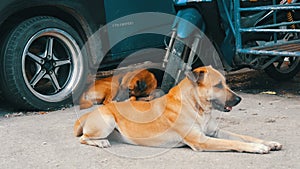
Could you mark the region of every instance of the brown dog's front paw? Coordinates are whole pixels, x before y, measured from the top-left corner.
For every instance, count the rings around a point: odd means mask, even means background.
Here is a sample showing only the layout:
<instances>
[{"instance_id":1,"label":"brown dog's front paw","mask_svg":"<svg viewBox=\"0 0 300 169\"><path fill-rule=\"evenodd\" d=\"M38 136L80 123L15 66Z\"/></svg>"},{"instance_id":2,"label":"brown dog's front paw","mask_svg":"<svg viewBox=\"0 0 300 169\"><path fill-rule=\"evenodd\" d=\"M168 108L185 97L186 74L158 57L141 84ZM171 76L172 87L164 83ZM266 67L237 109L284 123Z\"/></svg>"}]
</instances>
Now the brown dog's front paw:
<instances>
[{"instance_id":1,"label":"brown dog's front paw","mask_svg":"<svg viewBox=\"0 0 300 169\"><path fill-rule=\"evenodd\" d=\"M265 141L267 142L262 143L267 146L273 151L277 151L282 149L282 144L278 143L279 142L269 141Z\"/></svg>"},{"instance_id":2,"label":"brown dog's front paw","mask_svg":"<svg viewBox=\"0 0 300 169\"><path fill-rule=\"evenodd\" d=\"M252 146L252 150L250 151L249 152L261 154L266 154L270 152L270 147L267 146L263 144L255 143L250 143Z\"/></svg>"},{"instance_id":3,"label":"brown dog's front paw","mask_svg":"<svg viewBox=\"0 0 300 169\"><path fill-rule=\"evenodd\" d=\"M129 99L129 101L136 101L138 99L134 96L131 96Z\"/></svg>"}]
</instances>

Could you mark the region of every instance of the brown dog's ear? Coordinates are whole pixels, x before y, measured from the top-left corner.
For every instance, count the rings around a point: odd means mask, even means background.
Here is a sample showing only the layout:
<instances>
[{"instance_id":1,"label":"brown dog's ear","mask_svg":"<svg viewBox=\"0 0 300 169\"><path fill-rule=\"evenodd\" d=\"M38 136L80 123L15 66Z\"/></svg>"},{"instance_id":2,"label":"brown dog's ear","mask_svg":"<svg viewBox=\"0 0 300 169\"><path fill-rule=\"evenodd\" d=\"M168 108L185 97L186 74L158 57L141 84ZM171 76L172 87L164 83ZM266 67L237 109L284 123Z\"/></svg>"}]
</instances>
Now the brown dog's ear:
<instances>
[{"instance_id":1,"label":"brown dog's ear","mask_svg":"<svg viewBox=\"0 0 300 169\"><path fill-rule=\"evenodd\" d=\"M186 75L188 78L189 79L195 83L199 84L203 81L205 74L207 71L206 69L197 69L192 72L190 71L186 73Z\"/></svg>"},{"instance_id":2,"label":"brown dog's ear","mask_svg":"<svg viewBox=\"0 0 300 169\"><path fill-rule=\"evenodd\" d=\"M195 72L190 71L186 71L185 73L187 78L193 82L196 83L197 81L197 79L194 73Z\"/></svg>"}]
</instances>

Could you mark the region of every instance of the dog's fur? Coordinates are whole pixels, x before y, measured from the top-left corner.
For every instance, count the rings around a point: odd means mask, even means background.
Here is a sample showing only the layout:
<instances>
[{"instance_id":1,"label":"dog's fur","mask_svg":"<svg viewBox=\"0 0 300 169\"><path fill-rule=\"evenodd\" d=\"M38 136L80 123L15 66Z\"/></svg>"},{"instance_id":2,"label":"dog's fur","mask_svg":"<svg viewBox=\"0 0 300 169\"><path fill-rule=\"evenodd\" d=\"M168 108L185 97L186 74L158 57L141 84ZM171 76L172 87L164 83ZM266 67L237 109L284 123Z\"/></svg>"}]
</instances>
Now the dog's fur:
<instances>
[{"instance_id":1,"label":"dog's fur","mask_svg":"<svg viewBox=\"0 0 300 169\"><path fill-rule=\"evenodd\" d=\"M81 95L80 104L80 109L85 109L93 106L93 104L101 104L99 103L107 104L111 102L115 99L117 101L123 101L127 99L132 100L136 100L136 97L150 97L146 99L152 100L151 93L156 89L157 85L157 81L154 74L145 69L137 69L137 70L123 74L119 74L114 76L96 80L94 84L90 86L88 90Z\"/></svg>"},{"instance_id":2,"label":"dog's fur","mask_svg":"<svg viewBox=\"0 0 300 169\"><path fill-rule=\"evenodd\" d=\"M164 147L176 147L186 145L197 151L232 151L259 153L267 153L271 150L280 150L283 146L279 143L271 141L266 141L248 136L236 134L219 129L217 125L211 117L211 111L213 108L225 112L230 111L232 107L238 104L242 99L229 89L225 82L225 78L217 71L210 66L196 69L185 78L176 86L169 91L165 96L155 99L149 102L136 101L126 102L110 103L84 115L75 122L74 129L75 136L80 136L81 143L104 148L110 146L107 136L116 128L127 143L138 145Z\"/></svg>"}]
</instances>

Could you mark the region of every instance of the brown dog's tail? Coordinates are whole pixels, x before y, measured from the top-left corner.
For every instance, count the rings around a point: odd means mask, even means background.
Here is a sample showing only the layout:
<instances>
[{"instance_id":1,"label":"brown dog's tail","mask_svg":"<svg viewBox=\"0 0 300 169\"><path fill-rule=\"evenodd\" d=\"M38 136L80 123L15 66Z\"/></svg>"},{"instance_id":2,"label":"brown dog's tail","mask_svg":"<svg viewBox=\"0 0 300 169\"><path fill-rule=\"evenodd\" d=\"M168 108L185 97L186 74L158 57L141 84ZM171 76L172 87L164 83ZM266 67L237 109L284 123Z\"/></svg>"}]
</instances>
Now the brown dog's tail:
<instances>
[{"instance_id":1,"label":"brown dog's tail","mask_svg":"<svg viewBox=\"0 0 300 169\"><path fill-rule=\"evenodd\" d=\"M74 125L74 135L77 137L81 136L83 133L83 127L85 123L87 118L89 115L89 113L87 113L83 115L78 119L77 119Z\"/></svg>"}]
</instances>

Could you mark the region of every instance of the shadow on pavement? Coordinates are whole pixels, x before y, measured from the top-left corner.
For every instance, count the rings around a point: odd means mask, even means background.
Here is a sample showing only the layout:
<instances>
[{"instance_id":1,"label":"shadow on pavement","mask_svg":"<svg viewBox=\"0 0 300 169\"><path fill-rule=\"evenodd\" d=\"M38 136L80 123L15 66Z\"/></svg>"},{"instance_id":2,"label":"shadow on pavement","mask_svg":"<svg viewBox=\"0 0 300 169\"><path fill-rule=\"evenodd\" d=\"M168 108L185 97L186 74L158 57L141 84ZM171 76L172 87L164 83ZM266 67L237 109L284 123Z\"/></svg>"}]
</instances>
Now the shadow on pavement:
<instances>
[{"instance_id":1,"label":"shadow on pavement","mask_svg":"<svg viewBox=\"0 0 300 169\"><path fill-rule=\"evenodd\" d=\"M246 69L248 70L237 71L239 72L233 72L226 75L227 81L232 89L236 91L241 91L247 93L255 94L263 92L265 92L276 95L290 97L299 96L300 98L300 72L294 79L287 81L278 81L274 80L267 75L264 71L258 71L250 70Z\"/></svg>"}]
</instances>

